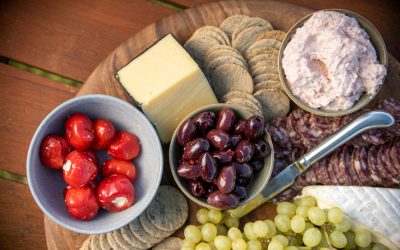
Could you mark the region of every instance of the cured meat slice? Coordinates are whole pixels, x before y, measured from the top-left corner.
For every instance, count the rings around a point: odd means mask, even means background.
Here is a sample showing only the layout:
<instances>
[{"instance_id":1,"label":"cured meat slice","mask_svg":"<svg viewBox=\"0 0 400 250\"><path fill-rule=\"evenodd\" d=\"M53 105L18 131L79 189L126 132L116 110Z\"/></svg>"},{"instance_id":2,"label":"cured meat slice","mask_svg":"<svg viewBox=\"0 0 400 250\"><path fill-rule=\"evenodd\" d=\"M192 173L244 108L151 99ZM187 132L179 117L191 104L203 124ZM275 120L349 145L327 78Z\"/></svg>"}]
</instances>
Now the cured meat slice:
<instances>
[{"instance_id":1,"label":"cured meat slice","mask_svg":"<svg viewBox=\"0 0 400 250\"><path fill-rule=\"evenodd\" d=\"M389 178L385 170L383 170L379 169L377 162L377 150L378 150L377 146L371 146L368 150L367 155L368 161L368 165L370 172L370 177L374 182L376 185L380 186L384 186L389 180Z\"/></svg>"},{"instance_id":2,"label":"cured meat slice","mask_svg":"<svg viewBox=\"0 0 400 250\"><path fill-rule=\"evenodd\" d=\"M292 111L287 118L286 125L288 132L289 137L291 144L295 147L302 147L302 141L300 135L297 130L297 123L300 119L306 115L306 113L304 110L300 109L296 109Z\"/></svg>"},{"instance_id":3,"label":"cured meat slice","mask_svg":"<svg viewBox=\"0 0 400 250\"><path fill-rule=\"evenodd\" d=\"M397 138L392 144L390 148L390 157L391 161L396 168L400 173L400 138Z\"/></svg>"},{"instance_id":4,"label":"cured meat slice","mask_svg":"<svg viewBox=\"0 0 400 250\"><path fill-rule=\"evenodd\" d=\"M303 149L301 148L294 148L292 152L289 156L288 158L290 162L294 162L298 160L301 156L305 154L307 152Z\"/></svg>"},{"instance_id":5,"label":"cured meat slice","mask_svg":"<svg viewBox=\"0 0 400 250\"><path fill-rule=\"evenodd\" d=\"M335 157L335 152L331 153L331 156L330 154L329 159L327 164L327 168L329 176L332 182L332 185L338 185L339 183L337 178L336 175L335 167L337 163L337 157Z\"/></svg>"},{"instance_id":6,"label":"cured meat slice","mask_svg":"<svg viewBox=\"0 0 400 250\"><path fill-rule=\"evenodd\" d=\"M352 185L359 186L361 186L361 182L358 177L356 171L354 167L353 161L355 156L355 152L357 150L350 146L349 149L349 153L351 148L351 155L349 160L346 164L347 169L350 177L351 179Z\"/></svg>"},{"instance_id":7,"label":"cured meat slice","mask_svg":"<svg viewBox=\"0 0 400 250\"><path fill-rule=\"evenodd\" d=\"M281 146L285 148L291 148L292 146L289 139L289 133L286 127L286 118L282 117L278 117L271 122L268 128L268 130L270 134L273 141Z\"/></svg>"},{"instance_id":8,"label":"cured meat slice","mask_svg":"<svg viewBox=\"0 0 400 250\"><path fill-rule=\"evenodd\" d=\"M327 158L324 158L319 161L320 162L315 163L318 165L313 167L315 170L317 178L317 182L322 184L325 185L331 185L332 183L327 170L327 166L328 160Z\"/></svg>"},{"instance_id":9,"label":"cured meat slice","mask_svg":"<svg viewBox=\"0 0 400 250\"><path fill-rule=\"evenodd\" d=\"M394 138L394 134L389 132L388 130L382 129L371 129L365 132L360 135L361 138L366 141L367 144L380 145L386 143L390 141Z\"/></svg>"},{"instance_id":10,"label":"cured meat slice","mask_svg":"<svg viewBox=\"0 0 400 250\"><path fill-rule=\"evenodd\" d=\"M288 201L293 199L299 192L298 190L294 190L293 188L288 188L280 193L271 200L274 204L275 203L283 201Z\"/></svg>"},{"instance_id":11,"label":"cured meat slice","mask_svg":"<svg viewBox=\"0 0 400 250\"><path fill-rule=\"evenodd\" d=\"M379 146L379 148L377 154L378 159L377 160L378 165L380 169L384 169L390 176L390 183L387 184L387 186L394 187L398 186L400 183L400 177L399 173L395 167L389 163L390 154L388 158L387 155L388 148L390 151L390 146L393 144L386 144Z\"/></svg>"},{"instance_id":12,"label":"cured meat slice","mask_svg":"<svg viewBox=\"0 0 400 250\"><path fill-rule=\"evenodd\" d=\"M352 183L351 178L348 172L347 167L347 161L348 163L351 157L351 151L352 149L348 146L342 146L344 147L340 148L338 161L337 168L338 171L336 175L340 184L345 185L351 185Z\"/></svg>"},{"instance_id":13,"label":"cured meat slice","mask_svg":"<svg viewBox=\"0 0 400 250\"><path fill-rule=\"evenodd\" d=\"M309 185L313 185L317 183L317 179L315 175L314 176L313 166L311 166L303 173L301 174L304 175L306 179L307 184Z\"/></svg>"},{"instance_id":14,"label":"cured meat slice","mask_svg":"<svg viewBox=\"0 0 400 250\"><path fill-rule=\"evenodd\" d=\"M361 183L361 185L368 186L372 186L374 183L370 177L370 173L367 166L368 162L367 151L365 147L360 147L362 148L358 148L354 151L355 155L353 157L353 166Z\"/></svg>"},{"instance_id":15,"label":"cured meat slice","mask_svg":"<svg viewBox=\"0 0 400 250\"><path fill-rule=\"evenodd\" d=\"M293 150L293 148L288 148L282 147L274 143L273 145L274 147L274 157L276 158L283 159L287 159L292 152Z\"/></svg>"},{"instance_id":16,"label":"cured meat slice","mask_svg":"<svg viewBox=\"0 0 400 250\"><path fill-rule=\"evenodd\" d=\"M365 147L369 145L369 142L364 139L363 139L361 135L355 137L346 144L353 145L353 146L358 148L361 147Z\"/></svg>"},{"instance_id":17,"label":"cured meat slice","mask_svg":"<svg viewBox=\"0 0 400 250\"><path fill-rule=\"evenodd\" d=\"M381 102L378 107L388 112L393 116L395 120L395 124L392 126L388 128L388 130L400 136L400 102L396 100L393 98L387 98Z\"/></svg>"}]
</instances>

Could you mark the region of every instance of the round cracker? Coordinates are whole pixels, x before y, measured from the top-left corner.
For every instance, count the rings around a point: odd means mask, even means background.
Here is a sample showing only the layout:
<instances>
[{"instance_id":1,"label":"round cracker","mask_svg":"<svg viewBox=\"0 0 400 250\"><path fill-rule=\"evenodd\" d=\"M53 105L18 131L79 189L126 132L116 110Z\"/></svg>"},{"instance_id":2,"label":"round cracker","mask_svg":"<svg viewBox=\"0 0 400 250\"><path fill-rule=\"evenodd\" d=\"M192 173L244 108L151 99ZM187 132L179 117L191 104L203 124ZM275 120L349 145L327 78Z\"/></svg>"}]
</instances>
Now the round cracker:
<instances>
[{"instance_id":1,"label":"round cracker","mask_svg":"<svg viewBox=\"0 0 400 250\"><path fill-rule=\"evenodd\" d=\"M243 22L251 18L251 17L244 15L234 15L227 18L221 23L219 27L226 33L229 38L233 37L232 36L233 31Z\"/></svg>"},{"instance_id":2,"label":"round cracker","mask_svg":"<svg viewBox=\"0 0 400 250\"><path fill-rule=\"evenodd\" d=\"M270 27L262 26L252 26L247 28L246 28L236 35L236 36L232 38L232 46L242 53L243 55L249 47L256 42L256 38L262 33L270 29L268 28Z\"/></svg>"},{"instance_id":3,"label":"round cracker","mask_svg":"<svg viewBox=\"0 0 400 250\"><path fill-rule=\"evenodd\" d=\"M261 54L256 56L255 56L251 58L248 62L248 65L252 67L254 67L257 63L262 62L268 62L269 64L273 64L278 65L278 60L272 55L273 56L266 54Z\"/></svg>"},{"instance_id":4,"label":"round cracker","mask_svg":"<svg viewBox=\"0 0 400 250\"><path fill-rule=\"evenodd\" d=\"M236 105L246 109L247 110L251 113L255 115L259 115L262 116L263 114L262 109L257 106L256 104L251 101L247 99L238 97L239 98L233 98L227 101L226 103Z\"/></svg>"},{"instance_id":5,"label":"round cracker","mask_svg":"<svg viewBox=\"0 0 400 250\"><path fill-rule=\"evenodd\" d=\"M100 234L100 245L102 250L112 250L112 247L109 242L107 238L108 238L107 235L108 234Z\"/></svg>"},{"instance_id":6,"label":"round cracker","mask_svg":"<svg viewBox=\"0 0 400 250\"><path fill-rule=\"evenodd\" d=\"M267 31L260 35L257 39L257 40L266 39L274 39L282 42L284 39L286 35L286 33L280 30L274 30L270 31Z\"/></svg>"},{"instance_id":7,"label":"round cracker","mask_svg":"<svg viewBox=\"0 0 400 250\"><path fill-rule=\"evenodd\" d=\"M160 186L157 194L150 205L146 210L147 217L152 224L157 228L161 230L168 231L175 231L183 225L187 219L188 215L188 206L187 202L185 198L176 188L169 186Z\"/></svg>"},{"instance_id":8,"label":"round cracker","mask_svg":"<svg viewBox=\"0 0 400 250\"><path fill-rule=\"evenodd\" d=\"M136 249L142 250L146 249L151 248L154 244L145 243L140 241L140 240L135 237L129 228L129 226L125 226L121 228L120 227L121 234L125 241L127 241L131 246L131 248Z\"/></svg>"},{"instance_id":9,"label":"round cracker","mask_svg":"<svg viewBox=\"0 0 400 250\"><path fill-rule=\"evenodd\" d=\"M92 242L92 236L94 235L90 235L84 242L80 248L79 250L87 250L91 249L90 244L91 240Z\"/></svg>"},{"instance_id":10,"label":"round cracker","mask_svg":"<svg viewBox=\"0 0 400 250\"><path fill-rule=\"evenodd\" d=\"M242 67L234 64L226 64L218 67L214 71L210 78L211 80L210 82L216 96L219 99L227 93L235 90L239 90L244 92L251 93L253 92L253 84L252 79L248 71Z\"/></svg>"},{"instance_id":11,"label":"round cracker","mask_svg":"<svg viewBox=\"0 0 400 250\"><path fill-rule=\"evenodd\" d=\"M247 50L245 54L244 55L245 59L249 61L254 57L258 56L263 54L268 56L272 59L274 60L278 60L278 55L279 51L275 49L271 48L254 48L256 49Z\"/></svg>"},{"instance_id":12,"label":"round cracker","mask_svg":"<svg viewBox=\"0 0 400 250\"><path fill-rule=\"evenodd\" d=\"M173 231L166 231L160 230L153 225L148 219L146 213L142 213L139 217L140 224L141 224L143 228L148 234L153 235L158 238L165 238L169 236L175 232Z\"/></svg>"},{"instance_id":13,"label":"round cracker","mask_svg":"<svg viewBox=\"0 0 400 250\"><path fill-rule=\"evenodd\" d=\"M232 99L239 98L247 99L248 100L254 103L258 108L260 111L262 108L262 107L258 100L251 94L245 92L239 91L232 91L223 96L221 99L222 102L226 102Z\"/></svg>"},{"instance_id":14,"label":"round cracker","mask_svg":"<svg viewBox=\"0 0 400 250\"><path fill-rule=\"evenodd\" d=\"M267 73L272 74L277 74L278 72L278 67L275 65L260 65L256 67L255 67L253 71L251 71L251 76L254 78L258 76L259 75Z\"/></svg>"},{"instance_id":15,"label":"round cracker","mask_svg":"<svg viewBox=\"0 0 400 250\"><path fill-rule=\"evenodd\" d=\"M273 28L271 24L266 20L262 18L258 17L252 17L249 19L247 19L238 24L234 30L232 34L232 40L233 42L236 38L244 29L255 26L261 27L265 27L266 29L264 30L273 30Z\"/></svg>"},{"instance_id":16,"label":"round cracker","mask_svg":"<svg viewBox=\"0 0 400 250\"><path fill-rule=\"evenodd\" d=\"M228 56L223 56L216 58L208 64L206 66L206 75L210 77L217 67L227 64L232 64L237 65L241 67L247 71L247 65L242 61L234 57Z\"/></svg>"},{"instance_id":17,"label":"round cracker","mask_svg":"<svg viewBox=\"0 0 400 250\"><path fill-rule=\"evenodd\" d=\"M266 80L268 81L263 81L259 83L254 86L254 92L257 92L258 90L265 89L280 89L281 87L281 85L279 81L273 80Z\"/></svg>"},{"instance_id":18,"label":"round cracker","mask_svg":"<svg viewBox=\"0 0 400 250\"><path fill-rule=\"evenodd\" d=\"M203 26L199 28L193 33L192 38L210 37L211 38L212 38L219 42L218 43L226 45L230 45L230 41L228 37L225 32L220 29L219 27L213 26Z\"/></svg>"},{"instance_id":19,"label":"round cracker","mask_svg":"<svg viewBox=\"0 0 400 250\"><path fill-rule=\"evenodd\" d=\"M169 237L167 238L152 248L152 250L180 250L183 242L183 240L177 237Z\"/></svg>"},{"instance_id":20,"label":"round cracker","mask_svg":"<svg viewBox=\"0 0 400 250\"><path fill-rule=\"evenodd\" d=\"M290 107L290 101L286 94L280 90L263 89L254 93L254 96L258 99L262 106L264 118L268 120L271 120L275 118L280 117L286 116L289 111Z\"/></svg>"},{"instance_id":21,"label":"round cracker","mask_svg":"<svg viewBox=\"0 0 400 250\"><path fill-rule=\"evenodd\" d=\"M106 234L107 236L107 242L108 240L110 247L111 245L111 249L119 249L118 246L118 245L114 239L114 236L113 238L112 233L108 233Z\"/></svg>"},{"instance_id":22,"label":"round cracker","mask_svg":"<svg viewBox=\"0 0 400 250\"><path fill-rule=\"evenodd\" d=\"M255 42L250 46L249 46L248 50L250 50L260 48L272 48L278 50L279 50L281 46L281 42L277 40L273 39L262 39Z\"/></svg>"},{"instance_id":23,"label":"round cracker","mask_svg":"<svg viewBox=\"0 0 400 250\"><path fill-rule=\"evenodd\" d=\"M144 230L138 219L136 219L134 220L128 224L130 230L135 237L140 241L146 243L153 244L153 245L158 243L163 240L163 238L159 238L149 234Z\"/></svg>"},{"instance_id":24,"label":"round cracker","mask_svg":"<svg viewBox=\"0 0 400 250\"><path fill-rule=\"evenodd\" d=\"M204 63L205 56L209 48L220 45L220 44L215 41L214 39L210 38L196 38L192 39L189 39L184 45L184 47L187 51L195 60L199 62L203 65Z\"/></svg>"},{"instance_id":25,"label":"round cracker","mask_svg":"<svg viewBox=\"0 0 400 250\"><path fill-rule=\"evenodd\" d=\"M209 64L211 61L219 57L224 56L230 56L238 59L242 61L245 65L247 64L245 60L238 50L237 52L237 50L235 48L228 46L224 46L220 45L222 46L216 47L219 49L210 49L205 56L205 65Z\"/></svg>"},{"instance_id":26,"label":"round cracker","mask_svg":"<svg viewBox=\"0 0 400 250\"><path fill-rule=\"evenodd\" d=\"M98 234L94 235L91 235L90 248L90 249L94 250L95 249L101 249L100 240L100 235Z\"/></svg>"},{"instance_id":27,"label":"round cracker","mask_svg":"<svg viewBox=\"0 0 400 250\"><path fill-rule=\"evenodd\" d=\"M255 85L263 81L274 80L279 81L279 76L278 74L268 73L263 73L265 74L257 75L257 76L253 78L253 81L254 85Z\"/></svg>"},{"instance_id":28,"label":"round cracker","mask_svg":"<svg viewBox=\"0 0 400 250\"><path fill-rule=\"evenodd\" d=\"M112 232L112 237L113 237L115 241L118 246L118 249L124 249L128 250L133 248L132 247L130 243L123 237L121 229L120 229ZM125 227L127 227L126 225Z\"/></svg>"},{"instance_id":29,"label":"round cracker","mask_svg":"<svg viewBox=\"0 0 400 250\"><path fill-rule=\"evenodd\" d=\"M267 67L267 68L276 66L277 68L277 65L275 61L267 60L263 61L259 61L255 63L253 62L251 66L249 66L249 71L251 72L255 72L256 70L257 69L261 67Z\"/></svg>"}]
</instances>

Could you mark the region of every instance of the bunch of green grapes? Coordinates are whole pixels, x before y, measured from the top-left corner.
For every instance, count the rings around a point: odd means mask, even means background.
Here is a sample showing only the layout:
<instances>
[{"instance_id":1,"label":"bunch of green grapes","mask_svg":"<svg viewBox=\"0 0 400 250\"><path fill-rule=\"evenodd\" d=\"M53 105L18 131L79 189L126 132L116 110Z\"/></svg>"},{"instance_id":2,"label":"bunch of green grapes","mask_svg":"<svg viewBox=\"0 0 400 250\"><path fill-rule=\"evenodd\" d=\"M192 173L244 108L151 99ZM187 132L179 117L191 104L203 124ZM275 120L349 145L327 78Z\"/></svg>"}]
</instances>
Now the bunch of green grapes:
<instances>
[{"instance_id":1,"label":"bunch of green grapes","mask_svg":"<svg viewBox=\"0 0 400 250\"><path fill-rule=\"evenodd\" d=\"M185 228L184 232L185 240L183 241L182 250L282 250L311 249L315 248L322 249L363 249L382 250L387 248L381 244L377 243L372 243L370 232L365 229L351 230L352 226L350 221L345 217L341 209L336 207L326 210L319 208L315 199L309 196L307 196L291 202L282 202L277 204L277 214L273 220L258 220L254 222L249 222L245 224L242 232L239 228L239 219L224 215L220 210L208 210L203 208L198 210L196 214L197 221L201 224L200 226L190 225Z\"/></svg>"}]
</instances>

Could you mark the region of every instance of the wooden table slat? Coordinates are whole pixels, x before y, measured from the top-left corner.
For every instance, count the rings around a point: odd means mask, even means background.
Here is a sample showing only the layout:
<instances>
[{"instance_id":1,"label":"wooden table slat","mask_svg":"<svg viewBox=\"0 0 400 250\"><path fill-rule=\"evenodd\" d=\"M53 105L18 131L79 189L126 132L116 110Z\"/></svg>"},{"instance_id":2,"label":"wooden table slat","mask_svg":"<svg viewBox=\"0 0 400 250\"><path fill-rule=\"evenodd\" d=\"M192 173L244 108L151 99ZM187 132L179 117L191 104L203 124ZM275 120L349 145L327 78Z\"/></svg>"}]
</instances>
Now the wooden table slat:
<instances>
[{"instance_id":1,"label":"wooden table slat","mask_svg":"<svg viewBox=\"0 0 400 250\"><path fill-rule=\"evenodd\" d=\"M63 102L75 96L79 89L56 82L30 73L19 70L4 64L0 64L0 113L2 117L0 124L0 168L22 175L26 175L26 170L25 166L28 147L31 139L37 127L42 120L50 111Z\"/></svg>"}]
</instances>

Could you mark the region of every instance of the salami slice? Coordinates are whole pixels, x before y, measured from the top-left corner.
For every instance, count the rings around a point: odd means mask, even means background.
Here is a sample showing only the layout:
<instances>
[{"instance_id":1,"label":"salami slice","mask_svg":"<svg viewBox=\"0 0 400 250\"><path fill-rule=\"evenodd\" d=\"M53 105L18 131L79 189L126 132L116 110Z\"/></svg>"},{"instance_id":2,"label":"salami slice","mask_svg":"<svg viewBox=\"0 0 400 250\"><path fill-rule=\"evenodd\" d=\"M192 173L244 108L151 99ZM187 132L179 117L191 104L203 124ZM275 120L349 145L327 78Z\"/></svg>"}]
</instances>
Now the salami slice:
<instances>
[{"instance_id":1,"label":"salami slice","mask_svg":"<svg viewBox=\"0 0 400 250\"><path fill-rule=\"evenodd\" d=\"M349 160L346 163L346 167L348 171L349 175L351 179L352 185L359 186L361 185L361 181L358 178L356 171L354 167L353 160L355 156L355 151L354 147L349 146L348 148L350 156Z\"/></svg>"},{"instance_id":2,"label":"salami slice","mask_svg":"<svg viewBox=\"0 0 400 250\"><path fill-rule=\"evenodd\" d=\"M393 133L388 132L388 130L382 129L371 129L365 132L360 135L362 139L366 141L367 143L375 145L380 145L385 143L391 141L394 137Z\"/></svg>"},{"instance_id":3,"label":"salami slice","mask_svg":"<svg viewBox=\"0 0 400 250\"><path fill-rule=\"evenodd\" d=\"M359 181L360 179L361 185L368 186L372 186L373 183L370 177L370 174L367 167L367 151L365 147L360 147L362 148L357 148L354 153L356 154L353 157L353 166L356 171Z\"/></svg>"},{"instance_id":4,"label":"salami slice","mask_svg":"<svg viewBox=\"0 0 400 250\"><path fill-rule=\"evenodd\" d=\"M390 148L390 158L395 168L400 172L400 138L397 138L392 144Z\"/></svg>"},{"instance_id":5,"label":"salami slice","mask_svg":"<svg viewBox=\"0 0 400 250\"><path fill-rule=\"evenodd\" d=\"M335 166L337 161L337 157L335 157L335 152L331 153L329 157L328 163L327 164L327 168L329 176L332 182L332 185L337 185L339 184L338 180L336 176ZM336 159L336 163L335 161Z\"/></svg>"},{"instance_id":6,"label":"salami slice","mask_svg":"<svg viewBox=\"0 0 400 250\"><path fill-rule=\"evenodd\" d=\"M400 184L400 180L399 173L395 168L395 167L390 164L389 160L386 155L386 152L391 144L386 144L379 146L379 148L377 154L378 159L377 160L378 166L382 169L383 169L389 174L390 178L390 183L386 186L392 187L396 187Z\"/></svg>"},{"instance_id":7,"label":"salami slice","mask_svg":"<svg viewBox=\"0 0 400 250\"><path fill-rule=\"evenodd\" d=\"M355 147L359 148L360 147L364 147L369 145L369 142L364 139L361 135L359 135L357 136L351 140L350 141L350 142L346 144L353 145Z\"/></svg>"},{"instance_id":8,"label":"salami slice","mask_svg":"<svg viewBox=\"0 0 400 250\"><path fill-rule=\"evenodd\" d=\"M388 98L384 100L379 104L379 108L384 110L390 113L395 119L395 124L387 129L390 131L400 136L400 102L396 100L393 98Z\"/></svg>"},{"instance_id":9,"label":"salami slice","mask_svg":"<svg viewBox=\"0 0 400 250\"><path fill-rule=\"evenodd\" d=\"M328 162L327 158L324 158L317 163L317 166L313 167L314 168L316 172L317 182L324 185L331 185L332 183L327 170L327 162Z\"/></svg>"},{"instance_id":10,"label":"salami slice","mask_svg":"<svg viewBox=\"0 0 400 250\"><path fill-rule=\"evenodd\" d=\"M274 157L276 158L283 159L287 159L292 152L293 150L293 148L288 148L282 147L274 143L273 145L274 147Z\"/></svg>"},{"instance_id":11,"label":"salami slice","mask_svg":"<svg viewBox=\"0 0 400 250\"><path fill-rule=\"evenodd\" d=\"M349 146L342 146L344 147L340 148L338 162L337 166L338 172L336 175L340 184L345 185L351 185L352 183L350 176L347 169L347 161L348 163L351 157L351 152L349 153L350 149L351 150Z\"/></svg>"},{"instance_id":12,"label":"salami slice","mask_svg":"<svg viewBox=\"0 0 400 250\"><path fill-rule=\"evenodd\" d=\"M313 185L317 183L317 180L315 174L314 176L314 172L312 168L314 166L310 166L303 174L305 177L308 185Z\"/></svg>"},{"instance_id":13,"label":"salami slice","mask_svg":"<svg viewBox=\"0 0 400 250\"><path fill-rule=\"evenodd\" d=\"M297 122L307 113L303 110L301 109L295 109L295 110L291 112L287 118L286 122L286 126L291 144L295 147L302 147L302 142L301 137L297 130Z\"/></svg>"},{"instance_id":14,"label":"salami slice","mask_svg":"<svg viewBox=\"0 0 400 250\"><path fill-rule=\"evenodd\" d=\"M286 118L282 117L278 117L272 121L268 129L272 139L275 143L285 148L291 148L292 146L289 139L289 133L287 129L286 128Z\"/></svg>"},{"instance_id":15,"label":"salami slice","mask_svg":"<svg viewBox=\"0 0 400 250\"><path fill-rule=\"evenodd\" d=\"M289 201L293 199L299 192L298 190L295 190L291 188L288 188L280 193L271 200L274 203L276 203L284 201Z\"/></svg>"},{"instance_id":16,"label":"salami slice","mask_svg":"<svg viewBox=\"0 0 400 250\"><path fill-rule=\"evenodd\" d=\"M380 186L384 186L389 180L389 178L385 170L379 169L377 162L377 150L378 150L377 146L371 146L368 150L367 154L368 156L368 165L370 172L370 177L376 185Z\"/></svg>"}]
</instances>

